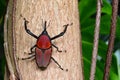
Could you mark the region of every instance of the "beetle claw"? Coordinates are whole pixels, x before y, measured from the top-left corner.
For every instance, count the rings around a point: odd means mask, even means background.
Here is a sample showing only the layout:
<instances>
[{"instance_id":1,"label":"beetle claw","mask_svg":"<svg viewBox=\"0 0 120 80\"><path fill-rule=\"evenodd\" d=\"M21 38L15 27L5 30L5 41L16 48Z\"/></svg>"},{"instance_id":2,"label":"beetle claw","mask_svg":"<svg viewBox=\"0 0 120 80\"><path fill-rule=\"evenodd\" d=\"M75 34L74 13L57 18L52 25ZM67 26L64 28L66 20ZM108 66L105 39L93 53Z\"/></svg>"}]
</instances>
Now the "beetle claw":
<instances>
[{"instance_id":1,"label":"beetle claw","mask_svg":"<svg viewBox=\"0 0 120 80\"><path fill-rule=\"evenodd\" d=\"M26 20L26 18L23 18L28 25L29 21Z\"/></svg>"},{"instance_id":2,"label":"beetle claw","mask_svg":"<svg viewBox=\"0 0 120 80\"><path fill-rule=\"evenodd\" d=\"M69 69L66 69L66 73L68 70Z\"/></svg>"},{"instance_id":3,"label":"beetle claw","mask_svg":"<svg viewBox=\"0 0 120 80\"><path fill-rule=\"evenodd\" d=\"M62 52L62 50L57 50L58 52Z\"/></svg>"}]
</instances>

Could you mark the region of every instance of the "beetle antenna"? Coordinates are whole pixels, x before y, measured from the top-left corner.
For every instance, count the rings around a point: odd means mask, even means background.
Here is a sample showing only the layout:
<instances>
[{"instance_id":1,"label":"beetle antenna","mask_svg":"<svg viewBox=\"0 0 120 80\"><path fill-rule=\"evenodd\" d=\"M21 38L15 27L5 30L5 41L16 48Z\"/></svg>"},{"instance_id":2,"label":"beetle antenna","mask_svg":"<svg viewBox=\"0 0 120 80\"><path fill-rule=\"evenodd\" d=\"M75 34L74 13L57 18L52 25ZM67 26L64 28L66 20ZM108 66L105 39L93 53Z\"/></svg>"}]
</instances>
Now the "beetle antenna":
<instances>
[{"instance_id":1,"label":"beetle antenna","mask_svg":"<svg viewBox=\"0 0 120 80\"><path fill-rule=\"evenodd\" d=\"M42 26L44 29L43 19L41 19L42 21Z\"/></svg>"},{"instance_id":2,"label":"beetle antenna","mask_svg":"<svg viewBox=\"0 0 120 80\"><path fill-rule=\"evenodd\" d=\"M50 20L47 26L47 29L50 25L51 20Z\"/></svg>"}]
</instances>

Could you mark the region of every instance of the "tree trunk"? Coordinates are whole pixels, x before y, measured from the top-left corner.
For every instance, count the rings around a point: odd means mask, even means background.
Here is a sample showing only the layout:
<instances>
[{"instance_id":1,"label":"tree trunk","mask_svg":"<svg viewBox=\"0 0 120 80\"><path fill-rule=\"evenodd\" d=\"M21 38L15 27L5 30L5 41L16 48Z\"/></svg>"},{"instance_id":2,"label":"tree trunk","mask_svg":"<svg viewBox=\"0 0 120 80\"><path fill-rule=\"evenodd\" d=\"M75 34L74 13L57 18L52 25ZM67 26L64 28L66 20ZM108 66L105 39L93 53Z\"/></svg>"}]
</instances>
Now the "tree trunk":
<instances>
[{"instance_id":1,"label":"tree trunk","mask_svg":"<svg viewBox=\"0 0 120 80\"><path fill-rule=\"evenodd\" d=\"M38 0L40 1L32 0L9 0L8 10L7 11L5 23L5 50L12 58L12 60L10 56L10 60L7 60L7 64L13 64L7 66L11 76L13 74L12 78L8 75L4 77L8 77L12 80L14 80L16 75L16 79L25 80L83 80L82 61L81 45L80 40L81 40L79 26L79 22L78 5L78 1L76 0ZM61 37L52 41L55 45L59 47L59 49L63 51L64 52L58 53L54 47L53 48L52 56L64 69L68 69L68 71L62 70L57 66L55 62L51 60L46 70L42 71L38 67L35 60L18 60L18 58L24 58L30 56L26 53L30 53L30 48L36 44L36 39L33 37L27 34L24 28L24 23L23 16L24 17L29 21L28 25L28 29L36 35L39 36L43 30L43 26L42 21L47 21L47 26L50 23L49 27L47 27L48 34L52 37L58 34L63 31L64 28L63 25L73 23L73 25L69 26L65 34ZM9 66L12 66L12 72L9 67ZM21 17L22 14L23 17ZM11 35L11 37L8 36ZM6 58L8 58L7 55ZM10 33L8 32L11 31Z\"/></svg>"}]
</instances>

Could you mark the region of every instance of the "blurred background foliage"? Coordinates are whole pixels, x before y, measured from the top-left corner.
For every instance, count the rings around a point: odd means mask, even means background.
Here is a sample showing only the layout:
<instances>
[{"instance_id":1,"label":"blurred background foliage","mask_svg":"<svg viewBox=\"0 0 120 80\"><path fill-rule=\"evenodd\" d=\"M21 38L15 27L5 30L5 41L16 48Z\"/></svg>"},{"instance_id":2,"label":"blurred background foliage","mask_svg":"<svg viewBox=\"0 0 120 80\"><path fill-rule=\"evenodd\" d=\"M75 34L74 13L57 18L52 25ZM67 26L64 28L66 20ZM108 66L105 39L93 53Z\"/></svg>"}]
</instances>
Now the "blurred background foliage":
<instances>
[{"instance_id":1,"label":"blurred background foliage","mask_svg":"<svg viewBox=\"0 0 120 80\"><path fill-rule=\"evenodd\" d=\"M97 0L79 0L79 10L81 30L82 38L82 49L84 65L84 72L85 80L89 80L90 72L91 60L92 54L94 30L95 24L96 10L96 6ZM104 67L106 55L108 43L109 36L110 32L111 16L112 9L111 4L111 0L103 0L102 14L101 19L99 41L99 46L97 60L96 73L95 80L102 80L104 71ZM113 53L112 62L110 73L110 77L109 80L120 80L120 32L120 5L119 3L119 8L117 20L117 24L116 35ZM4 40L3 32L4 18L6 10L8 0L0 0L0 80L3 80L4 74L5 58L4 53L3 42L4 44L3 38ZM120 1L119 2L120 4Z\"/></svg>"},{"instance_id":2,"label":"blurred background foliage","mask_svg":"<svg viewBox=\"0 0 120 80\"><path fill-rule=\"evenodd\" d=\"M4 71L5 61L4 50L3 46L4 40L3 30L4 20L4 16L6 11L7 3L9 1L5 0L0 0L0 80L3 80L4 78Z\"/></svg>"},{"instance_id":3,"label":"blurred background foliage","mask_svg":"<svg viewBox=\"0 0 120 80\"><path fill-rule=\"evenodd\" d=\"M93 45L94 31L95 26L96 10L96 6L97 0L80 0L79 3L80 20L81 29L82 39L82 50L84 65L84 72L85 80L89 80L90 72L91 61ZM102 12L100 28L99 42L99 46L97 60L96 73L95 80L102 80L103 78L104 68L106 56L107 49L108 45L108 41L110 32L111 16L112 12L111 0L102 0L103 2ZM110 76L109 80L120 80L120 32L119 34L120 30L120 5L119 3L119 8L117 20L117 24L116 35L114 47L113 52L112 62L110 72Z\"/></svg>"}]
</instances>

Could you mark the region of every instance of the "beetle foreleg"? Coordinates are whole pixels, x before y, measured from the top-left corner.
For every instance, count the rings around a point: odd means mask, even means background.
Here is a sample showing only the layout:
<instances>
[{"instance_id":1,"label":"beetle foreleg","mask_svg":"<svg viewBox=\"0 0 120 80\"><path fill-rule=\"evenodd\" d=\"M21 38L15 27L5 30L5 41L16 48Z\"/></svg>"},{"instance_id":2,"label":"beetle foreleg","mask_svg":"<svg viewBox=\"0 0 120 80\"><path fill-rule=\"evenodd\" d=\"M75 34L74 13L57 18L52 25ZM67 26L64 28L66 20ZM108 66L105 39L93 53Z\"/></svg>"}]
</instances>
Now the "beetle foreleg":
<instances>
[{"instance_id":1,"label":"beetle foreleg","mask_svg":"<svg viewBox=\"0 0 120 80\"><path fill-rule=\"evenodd\" d=\"M59 48L53 44L51 45L56 48L58 52L62 52L63 51L59 50Z\"/></svg>"},{"instance_id":2,"label":"beetle foreleg","mask_svg":"<svg viewBox=\"0 0 120 80\"><path fill-rule=\"evenodd\" d=\"M73 24L72 22L71 24L67 24L62 27L65 27L63 31L64 32L62 32L59 34L51 38L51 40L53 40L64 35L66 31L68 26Z\"/></svg>"},{"instance_id":3,"label":"beetle foreleg","mask_svg":"<svg viewBox=\"0 0 120 80\"><path fill-rule=\"evenodd\" d=\"M52 57L50 58L58 65L61 70L64 70L58 62Z\"/></svg>"},{"instance_id":4,"label":"beetle foreleg","mask_svg":"<svg viewBox=\"0 0 120 80\"><path fill-rule=\"evenodd\" d=\"M27 27L28 22L29 23L24 17L24 24L26 32L32 36L37 39L38 37L30 31Z\"/></svg>"}]
</instances>

